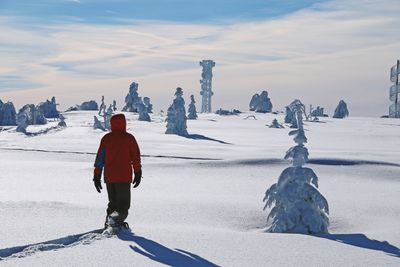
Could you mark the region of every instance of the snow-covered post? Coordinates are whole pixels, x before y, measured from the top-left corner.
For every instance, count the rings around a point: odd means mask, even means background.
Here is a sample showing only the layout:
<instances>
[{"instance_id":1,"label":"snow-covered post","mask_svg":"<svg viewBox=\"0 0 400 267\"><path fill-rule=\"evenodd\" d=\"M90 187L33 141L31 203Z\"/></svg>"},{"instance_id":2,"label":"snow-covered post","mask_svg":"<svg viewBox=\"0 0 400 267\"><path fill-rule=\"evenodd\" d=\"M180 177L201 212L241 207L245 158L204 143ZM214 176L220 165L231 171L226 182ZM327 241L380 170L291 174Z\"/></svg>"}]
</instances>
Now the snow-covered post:
<instances>
[{"instance_id":1,"label":"snow-covered post","mask_svg":"<svg viewBox=\"0 0 400 267\"><path fill-rule=\"evenodd\" d=\"M215 62L211 60L203 60L200 62L200 66L202 66L202 78L200 81L201 86L201 90L200 94L202 95L202 105L201 112L204 113L210 113L212 112L211 103L211 97L212 97L214 93L212 91L212 79L213 75L212 73L212 69L215 65Z\"/></svg>"},{"instance_id":2,"label":"snow-covered post","mask_svg":"<svg viewBox=\"0 0 400 267\"><path fill-rule=\"evenodd\" d=\"M295 116L297 121L298 129L290 132L289 135L294 136L294 140L297 145L292 147L286 152L285 159L292 159L292 166L285 169L278 178L278 182L274 184L266 191L264 199L265 205L264 209L273 206L268 216L267 220L272 219L272 223L267 231L277 233L290 233L319 234L328 233L329 220L328 216L329 212L328 202L318 190L318 177L311 168L302 167L307 162L309 153L307 149L304 145L307 141L303 128L302 115L303 111L297 106L295 110Z\"/></svg>"},{"instance_id":3,"label":"snow-covered post","mask_svg":"<svg viewBox=\"0 0 400 267\"><path fill-rule=\"evenodd\" d=\"M182 96L183 94L183 90L179 87L178 87L175 94L175 98L169 108L168 107L167 117L166 122L167 120L167 129L165 133L168 134L174 134L183 136L187 136L188 135L187 128L187 120L185 108L185 104L184 100Z\"/></svg>"},{"instance_id":4,"label":"snow-covered post","mask_svg":"<svg viewBox=\"0 0 400 267\"><path fill-rule=\"evenodd\" d=\"M187 118L190 120L196 120L198 117L196 108L195 104L196 102L194 98L194 95L191 95L191 103L189 104L188 113L189 113Z\"/></svg>"},{"instance_id":5,"label":"snow-covered post","mask_svg":"<svg viewBox=\"0 0 400 267\"><path fill-rule=\"evenodd\" d=\"M349 115L349 110L348 112L347 104L342 100L341 99L338 105L335 110L333 117L334 118L338 118L342 119Z\"/></svg>"}]
</instances>

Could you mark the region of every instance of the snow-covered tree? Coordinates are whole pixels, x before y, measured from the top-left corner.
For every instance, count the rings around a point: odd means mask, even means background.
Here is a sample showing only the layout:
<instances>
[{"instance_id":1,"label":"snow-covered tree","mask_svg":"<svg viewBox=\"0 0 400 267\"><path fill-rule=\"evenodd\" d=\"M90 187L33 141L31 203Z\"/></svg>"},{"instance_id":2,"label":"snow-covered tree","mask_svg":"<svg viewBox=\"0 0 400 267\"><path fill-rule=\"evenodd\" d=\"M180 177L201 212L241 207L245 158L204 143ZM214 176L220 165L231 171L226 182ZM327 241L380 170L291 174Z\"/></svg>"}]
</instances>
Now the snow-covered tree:
<instances>
[{"instance_id":1,"label":"snow-covered tree","mask_svg":"<svg viewBox=\"0 0 400 267\"><path fill-rule=\"evenodd\" d=\"M83 111L88 110L86 111L93 110L99 110L99 108L97 102L93 100L91 100L89 101L84 102L79 106L79 110L85 110Z\"/></svg>"},{"instance_id":2,"label":"snow-covered tree","mask_svg":"<svg viewBox=\"0 0 400 267\"><path fill-rule=\"evenodd\" d=\"M194 98L194 95L191 95L191 102L190 102L188 110L188 114L187 118L190 120L196 120L198 117L196 108L195 104L196 102Z\"/></svg>"},{"instance_id":3,"label":"snow-covered tree","mask_svg":"<svg viewBox=\"0 0 400 267\"><path fill-rule=\"evenodd\" d=\"M305 116L305 106L299 99L295 99L290 105L286 107L286 110L285 123L291 123L291 128L298 128L298 122L296 113L299 111L303 113Z\"/></svg>"},{"instance_id":4,"label":"snow-covered tree","mask_svg":"<svg viewBox=\"0 0 400 267\"><path fill-rule=\"evenodd\" d=\"M273 107L270 99L268 96L268 92L263 90L259 97L258 102L258 104L255 110L256 112L263 113L268 113L272 111L272 107Z\"/></svg>"},{"instance_id":5,"label":"snow-covered tree","mask_svg":"<svg viewBox=\"0 0 400 267\"><path fill-rule=\"evenodd\" d=\"M12 126L16 125L16 113L15 108L12 102L3 103L0 99L0 126Z\"/></svg>"},{"instance_id":6,"label":"snow-covered tree","mask_svg":"<svg viewBox=\"0 0 400 267\"><path fill-rule=\"evenodd\" d=\"M25 105L20 109L18 114L23 113L26 115L26 119L27 125L40 125L47 124L47 121L44 115L41 110L36 107L36 106L32 104L29 104ZM18 115L17 118L18 120ZM21 118L23 117L22 115Z\"/></svg>"},{"instance_id":7,"label":"snow-covered tree","mask_svg":"<svg viewBox=\"0 0 400 267\"><path fill-rule=\"evenodd\" d=\"M125 98L125 105L122 111L133 112L138 112L137 105L142 101L139 99L138 88L138 83L134 82L132 82L129 88L129 92Z\"/></svg>"},{"instance_id":8,"label":"snow-covered tree","mask_svg":"<svg viewBox=\"0 0 400 267\"><path fill-rule=\"evenodd\" d=\"M113 100L113 106L112 106L114 113L117 109L116 104L116 100Z\"/></svg>"},{"instance_id":9,"label":"snow-covered tree","mask_svg":"<svg viewBox=\"0 0 400 267\"><path fill-rule=\"evenodd\" d=\"M272 224L268 229L269 232L282 233L292 233L317 234L328 233L329 220L328 216L329 212L328 202L318 190L318 177L311 168L302 167L307 162L309 154L307 149L304 145L307 141L303 127L301 106L296 106L295 113L298 129L290 132L289 135L294 136L294 140L297 145L289 149L286 153L285 159L292 159L292 166L285 169L278 178L278 182L274 184L266 191L264 199L265 205L264 209L273 206L268 216L267 220L272 220Z\"/></svg>"},{"instance_id":10,"label":"snow-covered tree","mask_svg":"<svg viewBox=\"0 0 400 267\"><path fill-rule=\"evenodd\" d=\"M141 102L138 104L137 105L139 116L138 120L141 121L146 121L150 122L151 120L150 116L149 115L148 110L146 106L143 102Z\"/></svg>"},{"instance_id":11,"label":"snow-covered tree","mask_svg":"<svg viewBox=\"0 0 400 267\"><path fill-rule=\"evenodd\" d=\"M143 103L147 109L147 113L153 113L153 106L150 102L150 98L148 97L144 97L143 99Z\"/></svg>"},{"instance_id":12,"label":"snow-covered tree","mask_svg":"<svg viewBox=\"0 0 400 267\"><path fill-rule=\"evenodd\" d=\"M46 101L39 104L38 109L43 113L46 118L59 118L59 113L57 110L57 105L54 95L51 100L52 101L46 100Z\"/></svg>"},{"instance_id":13,"label":"snow-covered tree","mask_svg":"<svg viewBox=\"0 0 400 267\"><path fill-rule=\"evenodd\" d=\"M257 107L259 102L259 99L260 95L258 94L254 94L252 98L249 105L250 111L255 111Z\"/></svg>"},{"instance_id":14,"label":"snow-covered tree","mask_svg":"<svg viewBox=\"0 0 400 267\"><path fill-rule=\"evenodd\" d=\"M264 90L264 91L261 92L261 94L254 94L252 98L249 105L250 109L250 111L255 111L261 113L268 113L272 111L272 108L273 106L269 97L268 96L268 92Z\"/></svg>"},{"instance_id":15,"label":"snow-covered tree","mask_svg":"<svg viewBox=\"0 0 400 267\"><path fill-rule=\"evenodd\" d=\"M175 98L169 108L168 107L167 117L166 122L167 120L167 127L166 134L174 134L184 136L188 135L187 128L187 120L185 108L185 104L184 100L182 96L183 92L182 88L178 87L175 94Z\"/></svg>"},{"instance_id":16,"label":"snow-covered tree","mask_svg":"<svg viewBox=\"0 0 400 267\"><path fill-rule=\"evenodd\" d=\"M338 105L335 110L333 117L334 118L338 118L342 119L349 115L349 110L348 112L347 104L342 100L341 99Z\"/></svg>"}]
</instances>

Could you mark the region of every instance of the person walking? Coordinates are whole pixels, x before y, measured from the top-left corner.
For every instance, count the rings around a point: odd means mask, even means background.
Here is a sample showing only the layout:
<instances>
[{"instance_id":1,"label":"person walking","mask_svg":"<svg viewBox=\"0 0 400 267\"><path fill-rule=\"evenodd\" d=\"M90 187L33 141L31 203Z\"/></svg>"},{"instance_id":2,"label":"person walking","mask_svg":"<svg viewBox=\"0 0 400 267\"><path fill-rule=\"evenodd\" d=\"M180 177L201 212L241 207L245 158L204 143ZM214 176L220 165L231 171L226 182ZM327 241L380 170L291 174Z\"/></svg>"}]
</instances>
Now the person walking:
<instances>
[{"instance_id":1,"label":"person walking","mask_svg":"<svg viewBox=\"0 0 400 267\"><path fill-rule=\"evenodd\" d=\"M102 189L101 177L104 169L104 180L108 195L108 203L106 215L105 229L108 225L110 215L115 212L119 215L113 218L115 226L130 227L124 220L127 218L131 200L131 189L130 185L132 182L134 188L138 187L141 181L142 175L140 152L139 147L134 136L126 131L126 120L124 114L117 114L112 116L110 120L111 128L111 132L107 133L101 140L94 164L94 186L100 194ZM132 178L134 172L134 180Z\"/></svg>"}]
</instances>

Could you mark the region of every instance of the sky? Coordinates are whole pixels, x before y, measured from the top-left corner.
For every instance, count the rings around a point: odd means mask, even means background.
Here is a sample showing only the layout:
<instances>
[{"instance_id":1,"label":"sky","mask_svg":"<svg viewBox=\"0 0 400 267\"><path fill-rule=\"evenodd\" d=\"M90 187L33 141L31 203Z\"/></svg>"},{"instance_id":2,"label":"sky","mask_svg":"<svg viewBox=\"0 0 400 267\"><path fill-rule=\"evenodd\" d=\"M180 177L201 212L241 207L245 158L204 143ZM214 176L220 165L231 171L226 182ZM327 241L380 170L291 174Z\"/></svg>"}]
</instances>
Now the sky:
<instances>
[{"instance_id":1,"label":"sky","mask_svg":"<svg viewBox=\"0 0 400 267\"><path fill-rule=\"evenodd\" d=\"M369 0L334 0L330 1L294 0L205 0L201 1L177 0L0 0L0 98L3 102L12 101L18 110L23 104L37 104L55 96L61 110L92 99L100 102L102 94L109 105L115 99L121 109L131 82L139 82L139 95L151 97L155 111L166 110L172 102L176 87L182 87L187 104L192 93L195 97L199 111L201 102L200 91L201 68L198 61L209 58L216 62L213 72L213 111L221 108L247 110L252 95L267 89L275 110L281 110L297 97L307 105L322 106L330 116L341 99L346 100L351 116L380 116L388 113L390 80L389 69L400 57L400 2L396 0L375 1Z\"/></svg>"}]
</instances>

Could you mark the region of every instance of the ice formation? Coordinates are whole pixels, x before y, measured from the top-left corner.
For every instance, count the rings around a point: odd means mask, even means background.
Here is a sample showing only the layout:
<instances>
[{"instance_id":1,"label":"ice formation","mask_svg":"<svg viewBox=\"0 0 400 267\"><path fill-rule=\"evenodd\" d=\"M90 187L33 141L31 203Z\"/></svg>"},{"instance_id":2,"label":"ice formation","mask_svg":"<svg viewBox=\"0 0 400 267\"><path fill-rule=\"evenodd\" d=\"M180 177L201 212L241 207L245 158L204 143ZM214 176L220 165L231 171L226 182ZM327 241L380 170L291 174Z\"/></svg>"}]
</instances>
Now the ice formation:
<instances>
[{"instance_id":1,"label":"ice formation","mask_svg":"<svg viewBox=\"0 0 400 267\"><path fill-rule=\"evenodd\" d=\"M0 126L12 126L17 125L16 122L16 117L17 119L15 108L12 102L3 103L0 99Z\"/></svg>"},{"instance_id":2,"label":"ice formation","mask_svg":"<svg viewBox=\"0 0 400 267\"><path fill-rule=\"evenodd\" d=\"M272 121L272 124L268 126L270 127L268 128L279 128L277 129L281 128L284 128L284 126L280 124L279 123L276 118Z\"/></svg>"},{"instance_id":3,"label":"ice formation","mask_svg":"<svg viewBox=\"0 0 400 267\"><path fill-rule=\"evenodd\" d=\"M202 102L201 112L204 113L211 113L212 111L211 103L211 99L214 93L212 91L212 79L213 75L212 73L212 69L215 65L215 62L211 60L203 60L200 62L200 66L202 66L202 79L200 80L201 88Z\"/></svg>"},{"instance_id":4,"label":"ice formation","mask_svg":"<svg viewBox=\"0 0 400 267\"><path fill-rule=\"evenodd\" d=\"M328 233L329 219L328 217L329 211L328 203L324 196L318 191L318 178L314 171L310 168L302 167L307 162L309 153L307 149L304 145L307 141L303 128L302 117L303 111L300 104L294 108L294 115L297 121L298 129L290 132L289 135L294 136L294 140L297 145L292 147L286 152L285 159L292 159L292 166L285 169L278 178L278 182L274 184L266 191L264 199L265 205L264 209L273 206L268 216L267 220L272 220L272 224L267 231L277 233L288 233L319 234Z\"/></svg>"},{"instance_id":5,"label":"ice formation","mask_svg":"<svg viewBox=\"0 0 400 267\"><path fill-rule=\"evenodd\" d=\"M269 97L268 96L268 92L264 90L260 95L258 94L253 95L249 105L251 111L255 111L261 113L268 113L272 111L272 108L273 106Z\"/></svg>"},{"instance_id":6,"label":"ice formation","mask_svg":"<svg viewBox=\"0 0 400 267\"><path fill-rule=\"evenodd\" d=\"M46 101L39 104L38 109L43 113L46 118L59 118L59 113L57 110L57 105L54 95L51 100L52 101L46 100Z\"/></svg>"},{"instance_id":7,"label":"ice formation","mask_svg":"<svg viewBox=\"0 0 400 267\"><path fill-rule=\"evenodd\" d=\"M191 95L191 102L190 102L188 110L188 114L187 118L190 120L196 120L198 117L196 108L195 104L196 102L194 98L194 95Z\"/></svg>"},{"instance_id":8,"label":"ice formation","mask_svg":"<svg viewBox=\"0 0 400 267\"><path fill-rule=\"evenodd\" d=\"M79 110L85 110L83 111L88 110L86 111L93 110L99 110L99 108L97 102L93 100L89 100L91 101L84 102L79 106Z\"/></svg>"},{"instance_id":9,"label":"ice formation","mask_svg":"<svg viewBox=\"0 0 400 267\"><path fill-rule=\"evenodd\" d=\"M183 90L179 87L178 87L175 94L175 98L172 103L168 109L167 114L167 127L166 134L174 134L183 136L187 136L188 135L187 128L187 120L185 108L185 104L184 100L182 96L183 94Z\"/></svg>"},{"instance_id":10,"label":"ice formation","mask_svg":"<svg viewBox=\"0 0 400 267\"><path fill-rule=\"evenodd\" d=\"M349 115L348 108L347 109L347 104L342 100L341 99L338 105L335 110L333 117L334 118L338 118L342 119Z\"/></svg>"}]
</instances>

